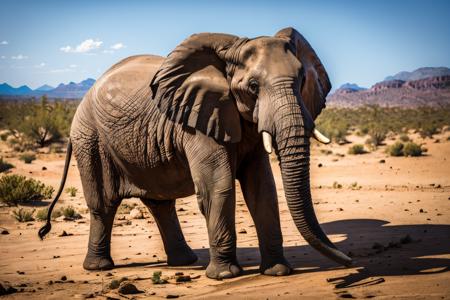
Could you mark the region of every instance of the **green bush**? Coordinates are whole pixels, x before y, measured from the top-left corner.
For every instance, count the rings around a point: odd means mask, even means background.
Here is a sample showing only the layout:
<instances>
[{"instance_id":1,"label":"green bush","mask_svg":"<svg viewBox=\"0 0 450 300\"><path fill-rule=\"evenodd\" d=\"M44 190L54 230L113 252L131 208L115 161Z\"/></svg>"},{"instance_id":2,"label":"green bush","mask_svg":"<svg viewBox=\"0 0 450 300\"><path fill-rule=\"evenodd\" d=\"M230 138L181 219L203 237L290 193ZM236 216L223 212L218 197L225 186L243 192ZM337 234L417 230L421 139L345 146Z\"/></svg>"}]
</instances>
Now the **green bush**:
<instances>
[{"instance_id":1,"label":"green bush","mask_svg":"<svg viewBox=\"0 0 450 300\"><path fill-rule=\"evenodd\" d=\"M409 142L405 144L403 148L403 152L404 156L420 156L422 155L422 151L421 146L413 142Z\"/></svg>"},{"instance_id":2,"label":"green bush","mask_svg":"<svg viewBox=\"0 0 450 300\"><path fill-rule=\"evenodd\" d=\"M25 222L34 221L33 215L34 211L35 210L29 210L21 208L12 211L13 216L17 221L21 222Z\"/></svg>"},{"instance_id":3,"label":"green bush","mask_svg":"<svg viewBox=\"0 0 450 300\"><path fill-rule=\"evenodd\" d=\"M137 206L136 203L126 204L128 203L122 203L119 207L117 211L117 214L129 214L133 208Z\"/></svg>"},{"instance_id":4,"label":"green bush","mask_svg":"<svg viewBox=\"0 0 450 300\"><path fill-rule=\"evenodd\" d=\"M372 145L376 147L382 145L383 142L386 138L386 131L384 128L378 127L374 127L369 130L369 137L368 142Z\"/></svg>"},{"instance_id":5,"label":"green bush","mask_svg":"<svg viewBox=\"0 0 450 300\"><path fill-rule=\"evenodd\" d=\"M3 132L5 133L0 134L0 140L5 141L7 141L7 139L9 135L9 133L7 132Z\"/></svg>"},{"instance_id":6,"label":"green bush","mask_svg":"<svg viewBox=\"0 0 450 300\"><path fill-rule=\"evenodd\" d=\"M75 218L79 215L76 211L72 206L68 206L66 207L62 207L61 209L62 215L67 218Z\"/></svg>"},{"instance_id":7,"label":"green bush","mask_svg":"<svg viewBox=\"0 0 450 300\"><path fill-rule=\"evenodd\" d=\"M420 136L423 138L427 137L432 138L434 134L438 133L438 128L435 124L427 122L428 123L423 124L419 132Z\"/></svg>"},{"instance_id":8,"label":"green bush","mask_svg":"<svg viewBox=\"0 0 450 300\"><path fill-rule=\"evenodd\" d=\"M353 182L349 187L350 187L350 189L355 190L359 190L363 187L359 185L358 184L357 182Z\"/></svg>"},{"instance_id":9,"label":"green bush","mask_svg":"<svg viewBox=\"0 0 450 300\"><path fill-rule=\"evenodd\" d=\"M347 142L346 138L350 125L347 119L341 116L339 110L325 109L317 119L316 118L315 124L320 132L331 139L335 142L340 143L345 143Z\"/></svg>"},{"instance_id":10,"label":"green bush","mask_svg":"<svg viewBox=\"0 0 450 300\"><path fill-rule=\"evenodd\" d=\"M36 155L33 153L25 153L21 155L20 155L19 159L23 161L24 163L29 164L33 161L36 160Z\"/></svg>"},{"instance_id":11,"label":"green bush","mask_svg":"<svg viewBox=\"0 0 450 300\"><path fill-rule=\"evenodd\" d=\"M41 182L33 179L28 179L24 176L14 174L12 175L5 175L0 178L0 202L9 205L16 205L20 203L25 203L33 201L38 201L49 198L51 197L54 190L52 186L47 186Z\"/></svg>"},{"instance_id":12,"label":"green bush","mask_svg":"<svg viewBox=\"0 0 450 300\"><path fill-rule=\"evenodd\" d=\"M325 155L331 155L333 152L331 150L325 149L321 149L320 152Z\"/></svg>"},{"instance_id":13,"label":"green bush","mask_svg":"<svg viewBox=\"0 0 450 300\"><path fill-rule=\"evenodd\" d=\"M387 146L386 152L391 156L403 156L403 150L404 144L400 142L396 142L388 147Z\"/></svg>"},{"instance_id":14,"label":"green bush","mask_svg":"<svg viewBox=\"0 0 450 300\"><path fill-rule=\"evenodd\" d=\"M36 213L36 219L39 221L45 221L47 219L48 209L49 208L45 208L38 210Z\"/></svg>"},{"instance_id":15,"label":"green bush","mask_svg":"<svg viewBox=\"0 0 450 300\"><path fill-rule=\"evenodd\" d=\"M335 181L333 184L333 188L336 189L341 189L342 188L342 184L339 184L339 183Z\"/></svg>"},{"instance_id":16,"label":"green bush","mask_svg":"<svg viewBox=\"0 0 450 300\"><path fill-rule=\"evenodd\" d=\"M60 154L58 153L63 153L63 147L59 144L51 144L49 147L49 152L51 153Z\"/></svg>"},{"instance_id":17,"label":"green bush","mask_svg":"<svg viewBox=\"0 0 450 300\"><path fill-rule=\"evenodd\" d=\"M152 283L155 284L166 284L167 282L167 280L162 278L161 279L162 273L161 271L154 271L153 274L152 279Z\"/></svg>"},{"instance_id":18,"label":"green bush","mask_svg":"<svg viewBox=\"0 0 450 300\"><path fill-rule=\"evenodd\" d=\"M397 141L397 142L390 146L386 149L387 153L392 156L421 156L424 151L421 147L421 146L413 142L402 143Z\"/></svg>"},{"instance_id":19,"label":"green bush","mask_svg":"<svg viewBox=\"0 0 450 300\"><path fill-rule=\"evenodd\" d=\"M362 126L359 128L360 129L356 131L356 135L360 136L364 136L368 134L369 130L370 129L366 126Z\"/></svg>"},{"instance_id":20,"label":"green bush","mask_svg":"<svg viewBox=\"0 0 450 300\"><path fill-rule=\"evenodd\" d=\"M76 187L68 187L67 189L66 187L66 192L68 193L70 197L75 197L77 193L77 191L78 191Z\"/></svg>"},{"instance_id":21,"label":"green bush","mask_svg":"<svg viewBox=\"0 0 450 300\"><path fill-rule=\"evenodd\" d=\"M356 144L352 146L348 149L348 154L356 155L361 154L363 154L367 152L364 150L364 146L360 144Z\"/></svg>"},{"instance_id":22,"label":"green bush","mask_svg":"<svg viewBox=\"0 0 450 300\"><path fill-rule=\"evenodd\" d=\"M14 168L14 165L11 164L3 160L3 157L0 157L0 173L3 172L4 172L12 168Z\"/></svg>"},{"instance_id":23,"label":"green bush","mask_svg":"<svg viewBox=\"0 0 450 300\"><path fill-rule=\"evenodd\" d=\"M56 209L52 211L52 213L51 218L54 219L58 218L62 216L63 216L63 210L61 209Z\"/></svg>"},{"instance_id":24,"label":"green bush","mask_svg":"<svg viewBox=\"0 0 450 300\"><path fill-rule=\"evenodd\" d=\"M410 139L408 135L406 134L401 134L399 137L399 138L402 142L406 142L410 141Z\"/></svg>"}]
</instances>

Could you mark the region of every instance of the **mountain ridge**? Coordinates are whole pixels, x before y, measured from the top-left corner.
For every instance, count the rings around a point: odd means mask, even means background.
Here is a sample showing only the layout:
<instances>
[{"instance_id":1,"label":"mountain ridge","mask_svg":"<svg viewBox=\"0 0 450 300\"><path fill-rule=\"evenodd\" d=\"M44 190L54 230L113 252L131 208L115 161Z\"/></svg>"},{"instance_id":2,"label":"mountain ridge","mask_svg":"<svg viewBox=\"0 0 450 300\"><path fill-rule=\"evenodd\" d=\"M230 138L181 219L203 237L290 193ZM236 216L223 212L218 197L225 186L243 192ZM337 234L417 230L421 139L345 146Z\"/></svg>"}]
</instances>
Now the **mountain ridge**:
<instances>
[{"instance_id":1,"label":"mountain ridge","mask_svg":"<svg viewBox=\"0 0 450 300\"><path fill-rule=\"evenodd\" d=\"M422 67L410 72L406 71L403 71L396 74L392 76L388 76L382 81L390 81L395 80L410 81L423 79L431 77L441 76L445 76L450 75L450 68L444 67Z\"/></svg>"},{"instance_id":2,"label":"mountain ridge","mask_svg":"<svg viewBox=\"0 0 450 300\"><path fill-rule=\"evenodd\" d=\"M0 96L14 96L29 97L47 95L47 97L56 98L82 98L85 94L95 82L95 79L89 78L83 80L78 83L72 81L67 84L61 83L55 87L45 84L33 90L25 85L15 88L10 85L6 83L0 84Z\"/></svg>"},{"instance_id":3,"label":"mountain ridge","mask_svg":"<svg viewBox=\"0 0 450 300\"><path fill-rule=\"evenodd\" d=\"M327 96L327 106L342 107L354 107L366 105L378 105L386 107L403 107L414 108L424 106L437 107L441 107L450 105L450 75L440 75L442 76L427 77L422 79L405 81L396 79L392 80L378 82L369 89L349 92L344 90L338 90Z\"/></svg>"},{"instance_id":4,"label":"mountain ridge","mask_svg":"<svg viewBox=\"0 0 450 300\"><path fill-rule=\"evenodd\" d=\"M34 91L40 91L44 92L49 91L55 88L49 85L45 84L35 89Z\"/></svg>"},{"instance_id":5,"label":"mountain ridge","mask_svg":"<svg viewBox=\"0 0 450 300\"><path fill-rule=\"evenodd\" d=\"M450 69L445 67L423 67L410 72L403 71L391 76L387 76L384 80L376 83L369 88L360 87L355 83L345 83L327 97L327 105L332 106L342 106L346 107L375 104L383 106L401 106L414 107L426 105L431 106L450 105ZM62 83L54 88L46 84L34 90L25 85L17 88L15 88L6 83L0 84L0 96L29 97L38 97L45 95L50 98L81 99L95 82L95 79L88 78L77 83L72 81L66 84Z\"/></svg>"}]
</instances>

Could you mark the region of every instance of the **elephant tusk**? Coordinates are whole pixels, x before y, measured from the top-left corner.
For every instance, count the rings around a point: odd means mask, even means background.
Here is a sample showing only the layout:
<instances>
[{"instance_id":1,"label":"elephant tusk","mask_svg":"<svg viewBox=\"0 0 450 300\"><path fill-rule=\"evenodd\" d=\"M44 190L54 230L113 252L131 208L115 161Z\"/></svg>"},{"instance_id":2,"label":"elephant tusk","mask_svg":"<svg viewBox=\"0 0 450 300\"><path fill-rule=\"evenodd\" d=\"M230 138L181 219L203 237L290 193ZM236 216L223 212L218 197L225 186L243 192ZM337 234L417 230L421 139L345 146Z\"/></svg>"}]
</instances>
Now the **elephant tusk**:
<instances>
[{"instance_id":1,"label":"elephant tusk","mask_svg":"<svg viewBox=\"0 0 450 300\"><path fill-rule=\"evenodd\" d=\"M332 141L327 137L325 136L320 132L316 129L314 129L313 132L313 137L318 141L324 144L328 144Z\"/></svg>"},{"instance_id":2,"label":"elephant tusk","mask_svg":"<svg viewBox=\"0 0 450 300\"><path fill-rule=\"evenodd\" d=\"M263 144L265 149L268 154L272 153L272 137L269 132L263 131L262 134L263 140Z\"/></svg>"}]
</instances>

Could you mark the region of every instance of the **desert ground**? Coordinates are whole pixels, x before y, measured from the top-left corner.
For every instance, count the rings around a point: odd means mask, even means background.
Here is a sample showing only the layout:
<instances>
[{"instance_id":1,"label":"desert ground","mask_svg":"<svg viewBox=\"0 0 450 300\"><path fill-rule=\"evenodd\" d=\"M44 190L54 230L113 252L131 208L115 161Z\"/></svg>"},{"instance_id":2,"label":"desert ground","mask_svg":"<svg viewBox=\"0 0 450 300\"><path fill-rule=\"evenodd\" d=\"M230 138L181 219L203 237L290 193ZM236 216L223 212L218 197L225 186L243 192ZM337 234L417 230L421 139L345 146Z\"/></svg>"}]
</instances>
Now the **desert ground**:
<instances>
[{"instance_id":1,"label":"desert ground","mask_svg":"<svg viewBox=\"0 0 450 300\"><path fill-rule=\"evenodd\" d=\"M450 131L425 139L413 135L415 141L423 144L429 151L422 157L391 157L385 154L383 146L372 152L360 155L350 155L346 153L351 144L313 145L311 167L312 192L316 213L325 232L340 249L354 258L354 265L349 268L342 267L319 254L303 240L292 221L285 201L278 163L273 159L273 170L278 191L285 255L294 269L293 275L283 277L261 276L258 271L259 259L258 241L253 223L239 188L237 189L236 226L238 241L238 258L244 269L244 276L218 282L205 277L205 269L208 263L208 241L204 218L200 213L194 196L177 200L177 210L186 240L200 259L193 265L185 267L168 267L158 229L152 217L138 199L124 200L128 204L136 203L144 213L144 219L131 219L128 212L117 215L112 236L112 256L116 264L114 270L89 272L81 267L86 252L89 228L89 219L76 162L72 160L66 185L78 188L75 198L65 192L56 206L73 205L83 218L73 221L53 221L51 232L43 242L36 235L43 222L36 221L19 223L11 215L12 207L0 207L0 228L9 233L0 235L0 281L14 286L18 292L1 297L7 299L65 299L72 298L123 299L140 298L233 299L300 299L366 298L387 299L450 299L450 143ZM37 159L30 164L25 164L4 145L0 145L0 154L15 166L11 173L26 175L58 188L63 168L65 154L39 154ZM125 278L143 292L135 295L119 294L118 289L110 289L110 282ZM153 284L151 278L156 270L169 280L167 284ZM174 275L179 272L192 277L190 282L176 282ZM352 136L348 139L353 142L363 142L362 138ZM36 210L49 204L51 200L45 200ZM69 236L61 236L64 230ZM394 142L388 139L387 144Z\"/></svg>"}]
</instances>

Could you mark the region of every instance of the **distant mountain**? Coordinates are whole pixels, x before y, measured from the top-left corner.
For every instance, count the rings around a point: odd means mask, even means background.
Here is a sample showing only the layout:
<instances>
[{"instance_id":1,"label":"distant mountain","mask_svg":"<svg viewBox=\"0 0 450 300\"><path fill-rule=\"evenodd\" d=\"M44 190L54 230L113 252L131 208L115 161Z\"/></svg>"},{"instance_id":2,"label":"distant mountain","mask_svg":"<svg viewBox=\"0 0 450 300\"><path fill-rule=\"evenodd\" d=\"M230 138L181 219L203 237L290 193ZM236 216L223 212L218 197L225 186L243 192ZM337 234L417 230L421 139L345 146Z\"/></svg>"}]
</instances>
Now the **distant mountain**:
<instances>
[{"instance_id":1,"label":"distant mountain","mask_svg":"<svg viewBox=\"0 0 450 300\"><path fill-rule=\"evenodd\" d=\"M79 83L83 86L90 87L97 81L95 79L89 78L85 80L84 80L81 82Z\"/></svg>"},{"instance_id":2,"label":"distant mountain","mask_svg":"<svg viewBox=\"0 0 450 300\"><path fill-rule=\"evenodd\" d=\"M422 106L440 107L450 105L450 75L440 75L417 80L408 80L408 81L397 79L390 80L377 83L369 89L351 92L344 92L339 89L327 97L327 105L341 107L353 107L376 104L381 106L398 107L405 107L414 108Z\"/></svg>"},{"instance_id":3,"label":"distant mountain","mask_svg":"<svg viewBox=\"0 0 450 300\"><path fill-rule=\"evenodd\" d=\"M364 90L368 88L361 87L354 83L346 83L342 85L341 85L339 89L348 89L360 91L358 90Z\"/></svg>"},{"instance_id":4,"label":"distant mountain","mask_svg":"<svg viewBox=\"0 0 450 300\"><path fill-rule=\"evenodd\" d=\"M384 81L400 80L405 81L419 80L431 77L444 76L450 75L450 69L445 67L423 67L425 68L420 68L411 72L404 71L397 74L393 76L389 76L384 79Z\"/></svg>"},{"instance_id":5,"label":"distant mountain","mask_svg":"<svg viewBox=\"0 0 450 300\"><path fill-rule=\"evenodd\" d=\"M4 83L0 85L0 95L5 95L14 96L23 95L32 92L32 91L28 86L24 85L17 88L15 88L6 83Z\"/></svg>"},{"instance_id":6,"label":"distant mountain","mask_svg":"<svg viewBox=\"0 0 450 300\"><path fill-rule=\"evenodd\" d=\"M46 84L32 91L28 86L22 86L18 88L15 88L6 83L0 84L0 96L8 96L31 97L38 97L46 94L50 98L64 98L79 99L83 97L86 92L90 89L95 82L95 79L89 78L78 83L72 82L65 84L61 83L55 88Z\"/></svg>"},{"instance_id":7,"label":"distant mountain","mask_svg":"<svg viewBox=\"0 0 450 300\"><path fill-rule=\"evenodd\" d=\"M346 83L342 85L334 92L337 93L350 93L357 92L362 90L366 90L366 88L361 87L354 83Z\"/></svg>"},{"instance_id":8,"label":"distant mountain","mask_svg":"<svg viewBox=\"0 0 450 300\"><path fill-rule=\"evenodd\" d=\"M70 82L67 84L59 84L55 89L51 90L46 93L48 97L59 98L82 98L85 94L95 82L95 80L91 78L86 79L80 82L81 83Z\"/></svg>"},{"instance_id":9,"label":"distant mountain","mask_svg":"<svg viewBox=\"0 0 450 300\"><path fill-rule=\"evenodd\" d=\"M54 89L55 88L49 85L45 84L40 87L34 90L35 91L42 92L46 92Z\"/></svg>"}]
</instances>

